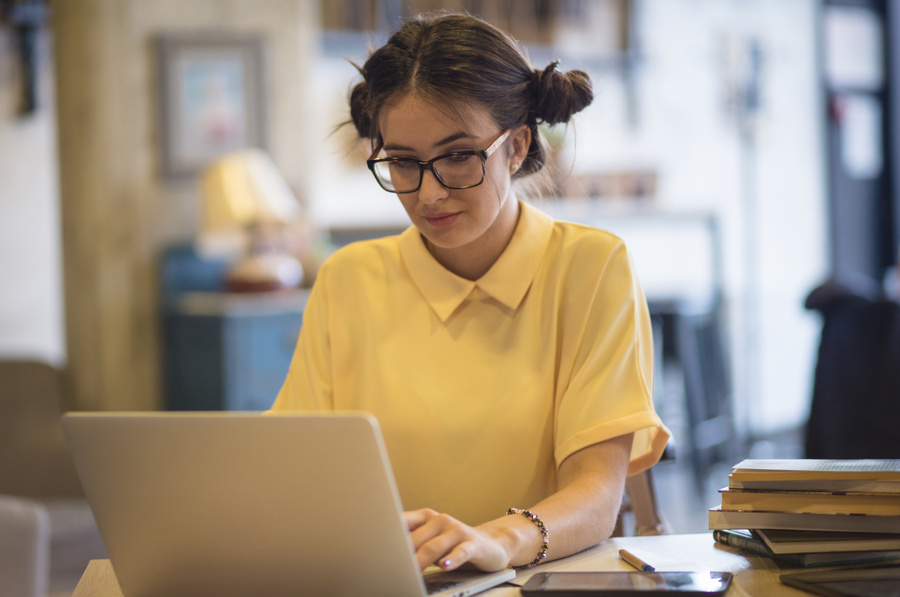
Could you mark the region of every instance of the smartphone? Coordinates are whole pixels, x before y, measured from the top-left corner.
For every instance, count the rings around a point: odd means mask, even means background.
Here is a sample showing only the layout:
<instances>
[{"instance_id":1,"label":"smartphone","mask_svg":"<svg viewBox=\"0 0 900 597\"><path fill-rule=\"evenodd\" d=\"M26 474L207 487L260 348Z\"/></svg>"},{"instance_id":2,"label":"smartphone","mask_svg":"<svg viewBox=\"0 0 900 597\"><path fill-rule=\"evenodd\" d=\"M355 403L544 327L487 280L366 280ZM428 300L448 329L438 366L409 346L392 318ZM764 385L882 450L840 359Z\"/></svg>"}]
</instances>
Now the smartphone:
<instances>
[{"instance_id":1,"label":"smartphone","mask_svg":"<svg viewBox=\"0 0 900 597\"><path fill-rule=\"evenodd\" d=\"M634 572L543 572L533 575L521 589L522 596L543 597L579 597L620 595L629 597L658 596L663 593L674 593L680 597L720 595L724 594L728 588L733 575L728 572Z\"/></svg>"}]
</instances>

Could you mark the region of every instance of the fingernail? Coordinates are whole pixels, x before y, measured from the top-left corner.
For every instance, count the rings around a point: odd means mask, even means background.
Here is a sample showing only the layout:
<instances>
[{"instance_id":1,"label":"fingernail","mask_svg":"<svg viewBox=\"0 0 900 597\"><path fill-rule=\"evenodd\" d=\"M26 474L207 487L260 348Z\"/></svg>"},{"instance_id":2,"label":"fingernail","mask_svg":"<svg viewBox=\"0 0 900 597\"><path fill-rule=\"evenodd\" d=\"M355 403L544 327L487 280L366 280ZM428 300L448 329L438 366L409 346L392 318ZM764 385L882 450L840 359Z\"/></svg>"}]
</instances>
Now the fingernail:
<instances>
[{"instance_id":1,"label":"fingernail","mask_svg":"<svg viewBox=\"0 0 900 597\"><path fill-rule=\"evenodd\" d=\"M446 568L450 567L452 563L450 559L446 559L442 561L441 560L440 564L442 568Z\"/></svg>"}]
</instances>

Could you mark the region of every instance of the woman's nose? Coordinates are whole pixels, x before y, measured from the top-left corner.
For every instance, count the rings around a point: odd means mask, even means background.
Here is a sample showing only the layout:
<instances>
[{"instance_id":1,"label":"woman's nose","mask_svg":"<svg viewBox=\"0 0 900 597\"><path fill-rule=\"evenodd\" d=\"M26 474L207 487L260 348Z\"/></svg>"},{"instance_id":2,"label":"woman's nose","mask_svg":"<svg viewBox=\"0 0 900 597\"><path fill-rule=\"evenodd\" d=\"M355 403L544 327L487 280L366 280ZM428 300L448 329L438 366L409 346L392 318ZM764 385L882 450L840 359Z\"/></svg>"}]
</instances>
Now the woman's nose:
<instances>
[{"instance_id":1,"label":"woman's nose","mask_svg":"<svg viewBox=\"0 0 900 597\"><path fill-rule=\"evenodd\" d=\"M430 170L426 170L423 174L422 182L418 194L419 200L424 203L429 204L439 200L444 199L448 196L449 190L439 181L434 173Z\"/></svg>"}]
</instances>

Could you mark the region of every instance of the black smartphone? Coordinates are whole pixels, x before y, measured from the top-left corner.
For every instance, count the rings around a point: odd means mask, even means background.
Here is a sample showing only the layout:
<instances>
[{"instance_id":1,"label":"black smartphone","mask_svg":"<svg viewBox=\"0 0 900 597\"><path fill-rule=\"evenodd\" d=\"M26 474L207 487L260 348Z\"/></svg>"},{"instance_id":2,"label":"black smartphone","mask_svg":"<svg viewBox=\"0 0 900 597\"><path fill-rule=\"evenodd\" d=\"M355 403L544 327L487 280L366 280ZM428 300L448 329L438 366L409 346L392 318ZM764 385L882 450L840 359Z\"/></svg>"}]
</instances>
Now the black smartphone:
<instances>
[{"instance_id":1,"label":"black smartphone","mask_svg":"<svg viewBox=\"0 0 900 597\"><path fill-rule=\"evenodd\" d=\"M727 590L733 575L728 572L666 572L540 572L531 577L521 589L522 596L543 597L579 597L620 595L624 597L657 596L664 593L674 593L680 597L722 595Z\"/></svg>"}]
</instances>

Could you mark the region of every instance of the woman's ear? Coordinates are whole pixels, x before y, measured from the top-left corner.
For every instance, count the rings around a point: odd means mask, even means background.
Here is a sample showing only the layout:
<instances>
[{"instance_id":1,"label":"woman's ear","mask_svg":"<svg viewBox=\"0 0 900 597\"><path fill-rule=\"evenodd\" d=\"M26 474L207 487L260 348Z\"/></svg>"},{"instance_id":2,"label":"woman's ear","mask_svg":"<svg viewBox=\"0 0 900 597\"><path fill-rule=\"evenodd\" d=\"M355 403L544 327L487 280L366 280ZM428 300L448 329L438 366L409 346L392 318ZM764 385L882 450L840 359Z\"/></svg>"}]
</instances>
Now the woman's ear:
<instances>
[{"instance_id":1,"label":"woman's ear","mask_svg":"<svg viewBox=\"0 0 900 597\"><path fill-rule=\"evenodd\" d=\"M523 125L511 131L508 142L509 146L509 166L511 174L515 173L520 168L526 157L531 143L531 129L527 125Z\"/></svg>"}]
</instances>

